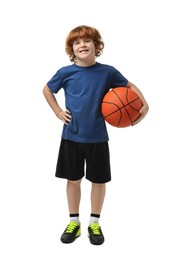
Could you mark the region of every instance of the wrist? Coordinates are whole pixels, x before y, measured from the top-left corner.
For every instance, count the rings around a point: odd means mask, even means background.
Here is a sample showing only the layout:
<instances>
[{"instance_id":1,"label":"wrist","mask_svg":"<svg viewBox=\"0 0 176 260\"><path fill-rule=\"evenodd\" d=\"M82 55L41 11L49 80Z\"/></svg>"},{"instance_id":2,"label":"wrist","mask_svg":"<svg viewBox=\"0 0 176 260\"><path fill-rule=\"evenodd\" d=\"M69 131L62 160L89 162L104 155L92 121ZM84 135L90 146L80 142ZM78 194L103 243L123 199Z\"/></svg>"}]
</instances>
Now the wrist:
<instances>
[{"instance_id":1,"label":"wrist","mask_svg":"<svg viewBox=\"0 0 176 260\"><path fill-rule=\"evenodd\" d=\"M62 115L63 111L61 110L57 111L55 113L58 118L62 120L61 117L62 119Z\"/></svg>"}]
</instances>

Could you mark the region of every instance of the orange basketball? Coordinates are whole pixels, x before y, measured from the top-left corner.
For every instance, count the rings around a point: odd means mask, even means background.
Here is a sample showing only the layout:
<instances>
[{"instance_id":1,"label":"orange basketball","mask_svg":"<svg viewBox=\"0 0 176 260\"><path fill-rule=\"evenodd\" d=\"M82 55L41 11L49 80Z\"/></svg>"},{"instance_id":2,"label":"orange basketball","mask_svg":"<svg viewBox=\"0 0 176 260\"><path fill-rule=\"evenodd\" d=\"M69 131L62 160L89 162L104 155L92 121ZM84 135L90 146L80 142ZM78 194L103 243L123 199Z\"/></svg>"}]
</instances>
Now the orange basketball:
<instances>
[{"instance_id":1,"label":"orange basketball","mask_svg":"<svg viewBox=\"0 0 176 260\"><path fill-rule=\"evenodd\" d=\"M102 107L101 105L102 114L106 122L107 122L111 125L117 127L127 127L133 125L133 122L140 116L140 112L139 111L143 105L141 100L137 94L132 90L126 87L116 87L118 88L111 89L104 97L102 101Z\"/></svg>"}]
</instances>

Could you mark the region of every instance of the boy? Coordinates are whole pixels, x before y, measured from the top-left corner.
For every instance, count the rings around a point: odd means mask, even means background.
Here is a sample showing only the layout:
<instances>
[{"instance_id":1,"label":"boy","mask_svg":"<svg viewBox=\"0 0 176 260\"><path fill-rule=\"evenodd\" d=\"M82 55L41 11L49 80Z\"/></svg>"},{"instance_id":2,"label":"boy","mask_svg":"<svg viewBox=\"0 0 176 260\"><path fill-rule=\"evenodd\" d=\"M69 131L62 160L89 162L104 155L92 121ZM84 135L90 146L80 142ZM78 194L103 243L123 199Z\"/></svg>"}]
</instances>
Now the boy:
<instances>
[{"instance_id":1,"label":"boy","mask_svg":"<svg viewBox=\"0 0 176 260\"><path fill-rule=\"evenodd\" d=\"M105 184L111 180L110 161L109 157L108 136L106 125L101 113L101 103L104 96L111 88L122 86L133 89L139 95L143 103L140 118L135 121L135 124L139 122L144 118L148 111L148 105L139 89L131 83L117 70L112 66L101 64L96 62L96 58L101 55L104 47L104 43L98 30L94 28L82 25L75 28L69 33L66 42L66 52L69 56L70 60L73 64L64 67L58 70L43 89L44 96L57 117L64 123L59 153L56 170L56 177L67 179L67 195L70 218L70 222L61 236L62 243L71 243L81 234L79 216L79 208L81 196L81 190L80 186L83 176L92 183L91 196L91 213L88 228L88 234L90 242L95 245L101 245L104 241L104 236L101 228L99 224L99 220L105 196L106 188ZM65 92L66 109L64 111L59 105L54 94L56 94L62 87ZM84 167L86 161L86 172L84 172Z\"/></svg>"}]
</instances>

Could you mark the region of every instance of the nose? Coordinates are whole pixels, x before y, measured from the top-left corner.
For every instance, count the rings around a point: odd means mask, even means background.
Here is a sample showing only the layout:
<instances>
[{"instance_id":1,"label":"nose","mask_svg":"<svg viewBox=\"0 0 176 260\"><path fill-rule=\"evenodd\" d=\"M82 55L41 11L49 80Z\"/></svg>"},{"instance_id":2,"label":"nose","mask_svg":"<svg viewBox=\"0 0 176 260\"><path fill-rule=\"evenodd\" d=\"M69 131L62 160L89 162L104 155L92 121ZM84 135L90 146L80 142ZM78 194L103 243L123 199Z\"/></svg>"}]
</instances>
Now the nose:
<instances>
[{"instance_id":1,"label":"nose","mask_svg":"<svg viewBox=\"0 0 176 260\"><path fill-rule=\"evenodd\" d=\"M81 45L80 43L81 47L82 47L86 46L86 42L83 40L81 40Z\"/></svg>"}]
</instances>

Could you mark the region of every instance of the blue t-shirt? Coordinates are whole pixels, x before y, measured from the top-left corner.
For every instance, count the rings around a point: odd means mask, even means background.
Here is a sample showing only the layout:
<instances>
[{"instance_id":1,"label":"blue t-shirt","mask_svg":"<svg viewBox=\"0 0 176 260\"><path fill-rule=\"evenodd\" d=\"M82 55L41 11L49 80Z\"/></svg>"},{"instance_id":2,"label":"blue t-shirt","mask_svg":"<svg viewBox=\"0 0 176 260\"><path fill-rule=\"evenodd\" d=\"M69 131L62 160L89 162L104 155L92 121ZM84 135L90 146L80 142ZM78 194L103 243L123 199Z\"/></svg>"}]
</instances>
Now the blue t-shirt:
<instances>
[{"instance_id":1,"label":"blue t-shirt","mask_svg":"<svg viewBox=\"0 0 176 260\"><path fill-rule=\"evenodd\" d=\"M64 125L62 135L62 139L70 140L72 141L84 143L95 143L104 142L109 140L108 134L105 122L101 112L101 103L104 96L110 89L120 86L125 86L129 81L117 70L112 66L96 63L93 65L88 67L84 67L78 66L74 64L66 66L58 70L56 73L47 84L50 89L53 93L57 93L63 87L65 94L65 103L66 107L71 113L72 118L68 125Z\"/></svg>"}]
</instances>

